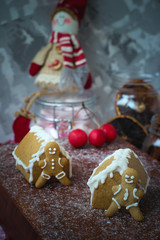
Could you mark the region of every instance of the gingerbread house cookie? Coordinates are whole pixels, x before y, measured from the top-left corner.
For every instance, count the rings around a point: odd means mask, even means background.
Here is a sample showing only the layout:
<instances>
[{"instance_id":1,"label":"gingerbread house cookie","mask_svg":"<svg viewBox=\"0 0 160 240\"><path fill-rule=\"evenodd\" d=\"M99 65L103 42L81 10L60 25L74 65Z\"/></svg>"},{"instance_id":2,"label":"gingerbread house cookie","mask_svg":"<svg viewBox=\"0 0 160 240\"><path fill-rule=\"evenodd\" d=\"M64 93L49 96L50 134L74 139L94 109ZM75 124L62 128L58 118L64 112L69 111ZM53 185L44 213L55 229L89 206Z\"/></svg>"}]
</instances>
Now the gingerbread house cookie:
<instances>
[{"instance_id":1,"label":"gingerbread house cookie","mask_svg":"<svg viewBox=\"0 0 160 240\"><path fill-rule=\"evenodd\" d=\"M112 154L104 159L99 165L97 168L95 168L92 174L87 183L87 184L90 188L91 194L91 206L94 208L104 209L108 209L112 201L113 193L113 186L118 185L120 185L122 181L122 176L125 170L129 168L135 169L137 171L138 175L138 179L136 187L142 190L144 194L146 192L149 181L149 177L137 155L131 150L131 149L127 148L125 149L121 149L117 150Z\"/></svg>"},{"instance_id":2,"label":"gingerbread house cookie","mask_svg":"<svg viewBox=\"0 0 160 240\"><path fill-rule=\"evenodd\" d=\"M44 129L38 126L33 126L30 130L14 150L13 153L16 163L16 168L23 174L25 178L29 183L34 184L38 188L42 187L47 181L60 181L64 185L70 185L70 180L68 179L72 176L72 171L71 158L66 150L55 141L53 137L48 134Z\"/></svg>"}]
</instances>

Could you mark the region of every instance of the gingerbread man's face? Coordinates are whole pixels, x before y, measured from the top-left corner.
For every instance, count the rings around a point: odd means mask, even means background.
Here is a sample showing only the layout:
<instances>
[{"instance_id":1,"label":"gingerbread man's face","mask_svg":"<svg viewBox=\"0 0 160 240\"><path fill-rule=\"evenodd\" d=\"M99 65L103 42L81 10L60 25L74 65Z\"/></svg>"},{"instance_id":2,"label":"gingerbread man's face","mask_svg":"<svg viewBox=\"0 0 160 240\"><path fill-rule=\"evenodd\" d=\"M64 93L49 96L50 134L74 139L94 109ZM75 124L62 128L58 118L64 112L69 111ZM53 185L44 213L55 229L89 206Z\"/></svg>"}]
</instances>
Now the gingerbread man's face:
<instances>
[{"instance_id":1,"label":"gingerbread man's face","mask_svg":"<svg viewBox=\"0 0 160 240\"><path fill-rule=\"evenodd\" d=\"M59 156L60 151L59 146L58 144L54 142L55 143L51 142L47 144L45 148L45 152L46 156L50 157L51 158L55 156Z\"/></svg>"},{"instance_id":2,"label":"gingerbread man's face","mask_svg":"<svg viewBox=\"0 0 160 240\"><path fill-rule=\"evenodd\" d=\"M48 153L52 155L53 153L53 156L56 152L56 148L55 147L51 148L53 147L49 147L48 152Z\"/></svg>"},{"instance_id":3,"label":"gingerbread man's face","mask_svg":"<svg viewBox=\"0 0 160 240\"><path fill-rule=\"evenodd\" d=\"M129 168L127 169L123 172L122 178L122 182L125 184L127 184L132 185L130 184L136 185L138 181L138 174L136 170L134 169Z\"/></svg>"}]
</instances>

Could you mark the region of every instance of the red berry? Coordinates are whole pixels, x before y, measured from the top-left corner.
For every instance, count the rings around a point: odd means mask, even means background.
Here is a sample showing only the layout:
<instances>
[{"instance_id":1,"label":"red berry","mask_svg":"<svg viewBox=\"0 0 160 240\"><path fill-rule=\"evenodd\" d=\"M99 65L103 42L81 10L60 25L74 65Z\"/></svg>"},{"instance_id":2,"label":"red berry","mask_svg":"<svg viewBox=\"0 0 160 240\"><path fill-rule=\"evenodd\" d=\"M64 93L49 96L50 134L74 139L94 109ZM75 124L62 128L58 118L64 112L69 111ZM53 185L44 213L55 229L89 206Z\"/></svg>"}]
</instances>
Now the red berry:
<instances>
[{"instance_id":1,"label":"red berry","mask_svg":"<svg viewBox=\"0 0 160 240\"><path fill-rule=\"evenodd\" d=\"M110 124L105 124L101 126L101 129L105 132L106 136L106 142L110 142L114 140L116 138L117 134L116 130L114 126Z\"/></svg>"},{"instance_id":2,"label":"red berry","mask_svg":"<svg viewBox=\"0 0 160 240\"><path fill-rule=\"evenodd\" d=\"M94 129L90 132L89 136L89 140L90 144L95 146L98 147L102 146L105 142L106 140L106 136L103 130L101 129Z\"/></svg>"},{"instance_id":3,"label":"red berry","mask_svg":"<svg viewBox=\"0 0 160 240\"><path fill-rule=\"evenodd\" d=\"M71 145L75 147L80 147L84 146L87 142L87 134L81 129L76 129L74 130L73 130L69 133L68 138Z\"/></svg>"}]
</instances>

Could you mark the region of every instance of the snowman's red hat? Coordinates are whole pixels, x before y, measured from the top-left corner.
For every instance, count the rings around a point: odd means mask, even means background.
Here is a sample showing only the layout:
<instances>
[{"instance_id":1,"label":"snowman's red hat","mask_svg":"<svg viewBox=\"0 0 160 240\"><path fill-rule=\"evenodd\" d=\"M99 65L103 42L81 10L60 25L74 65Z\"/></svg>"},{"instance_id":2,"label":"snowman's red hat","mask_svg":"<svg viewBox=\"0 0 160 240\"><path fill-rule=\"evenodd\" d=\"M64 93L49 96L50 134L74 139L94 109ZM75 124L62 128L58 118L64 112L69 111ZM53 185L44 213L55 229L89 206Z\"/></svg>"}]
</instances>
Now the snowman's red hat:
<instances>
[{"instance_id":1,"label":"snowman's red hat","mask_svg":"<svg viewBox=\"0 0 160 240\"><path fill-rule=\"evenodd\" d=\"M59 0L57 4L56 8L52 14L51 13L51 18L52 20L54 16L57 12L62 11L64 11L70 14L73 18L78 20L79 22L79 24L84 16L86 6L87 2L87 0Z\"/></svg>"}]
</instances>

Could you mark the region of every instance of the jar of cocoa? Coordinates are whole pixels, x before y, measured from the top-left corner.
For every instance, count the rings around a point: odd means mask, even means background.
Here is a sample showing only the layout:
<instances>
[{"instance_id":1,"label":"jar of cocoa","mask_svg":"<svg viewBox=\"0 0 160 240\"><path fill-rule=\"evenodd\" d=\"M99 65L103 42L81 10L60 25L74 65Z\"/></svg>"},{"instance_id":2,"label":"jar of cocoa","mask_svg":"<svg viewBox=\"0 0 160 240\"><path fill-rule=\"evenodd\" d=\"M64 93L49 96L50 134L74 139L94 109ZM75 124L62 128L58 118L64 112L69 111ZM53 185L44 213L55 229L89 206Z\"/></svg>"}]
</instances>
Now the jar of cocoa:
<instances>
[{"instance_id":1,"label":"jar of cocoa","mask_svg":"<svg viewBox=\"0 0 160 240\"><path fill-rule=\"evenodd\" d=\"M154 115L158 112L159 104L159 96L158 91L160 87L160 85L159 81L153 75L149 74L122 73L115 73L117 74L113 74L112 82L112 86L114 90L115 94L115 98L114 102L115 112L116 115L128 115L135 118L138 122L140 122L147 129L150 125L152 116Z\"/></svg>"},{"instance_id":2,"label":"jar of cocoa","mask_svg":"<svg viewBox=\"0 0 160 240\"><path fill-rule=\"evenodd\" d=\"M130 72L125 72L117 72L112 75L112 79L111 86L112 90L111 93L111 97L106 98L111 100L112 108L111 112L107 114L108 117L107 122L111 124L116 128L117 132L122 138L131 143L141 149L143 144L144 140L148 134L148 130L150 126L151 122L152 116L158 113L159 109L159 98L160 80L157 76L150 74L146 74Z\"/></svg>"}]
</instances>

